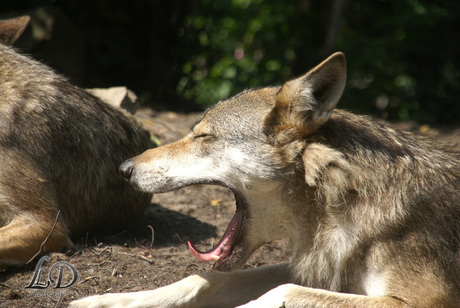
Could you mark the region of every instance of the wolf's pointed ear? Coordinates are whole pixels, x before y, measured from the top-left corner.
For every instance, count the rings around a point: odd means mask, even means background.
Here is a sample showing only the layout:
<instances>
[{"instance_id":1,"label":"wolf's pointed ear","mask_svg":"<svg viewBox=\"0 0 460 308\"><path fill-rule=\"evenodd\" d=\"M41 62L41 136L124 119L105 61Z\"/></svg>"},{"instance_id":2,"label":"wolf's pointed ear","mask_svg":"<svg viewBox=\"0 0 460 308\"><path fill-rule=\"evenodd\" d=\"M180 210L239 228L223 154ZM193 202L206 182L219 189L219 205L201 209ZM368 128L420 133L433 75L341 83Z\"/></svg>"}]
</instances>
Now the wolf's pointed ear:
<instances>
[{"instance_id":1,"label":"wolf's pointed ear","mask_svg":"<svg viewBox=\"0 0 460 308\"><path fill-rule=\"evenodd\" d=\"M30 16L22 16L20 17L14 18L6 20L0 20L0 43L7 45L12 45L21 35L27 27L30 21Z\"/></svg>"},{"instance_id":2,"label":"wolf's pointed ear","mask_svg":"<svg viewBox=\"0 0 460 308\"><path fill-rule=\"evenodd\" d=\"M286 129L295 130L298 137L309 134L317 129L328 120L331 113L341 96L346 82L346 60L343 53L337 52L332 55L320 64L301 77L287 82L284 84L277 95L275 107L267 117L265 121L265 127L267 132L275 133Z\"/></svg>"}]
</instances>

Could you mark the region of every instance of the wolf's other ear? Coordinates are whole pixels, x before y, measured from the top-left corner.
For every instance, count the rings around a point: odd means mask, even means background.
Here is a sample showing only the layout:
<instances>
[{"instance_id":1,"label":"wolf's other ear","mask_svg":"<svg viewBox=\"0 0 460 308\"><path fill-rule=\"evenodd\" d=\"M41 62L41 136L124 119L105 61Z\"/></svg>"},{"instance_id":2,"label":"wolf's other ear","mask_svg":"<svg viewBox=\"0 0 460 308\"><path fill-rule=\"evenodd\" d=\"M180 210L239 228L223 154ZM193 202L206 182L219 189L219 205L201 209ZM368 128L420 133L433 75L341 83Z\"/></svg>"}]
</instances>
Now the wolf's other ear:
<instances>
[{"instance_id":1,"label":"wolf's other ear","mask_svg":"<svg viewBox=\"0 0 460 308\"><path fill-rule=\"evenodd\" d=\"M346 82L346 60L343 53L337 52L332 55L307 73L299 78L286 82L282 87L276 98L276 103L274 108L265 121L265 126L273 125L272 129L268 129L268 131L276 132L285 128L292 128L296 129L298 134L305 135L317 129L328 120L331 113L341 96Z\"/></svg>"},{"instance_id":2,"label":"wolf's other ear","mask_svg":"<svg viewBox=\"0 0 460 308\"><path fill-rule=\"evenodd\" d=\"M30 21L30 16L22 16L14 18L5 20L0 20L0 42L6 45L12 45L21 35L27 27Z\"/></svg>"}]
</instances>

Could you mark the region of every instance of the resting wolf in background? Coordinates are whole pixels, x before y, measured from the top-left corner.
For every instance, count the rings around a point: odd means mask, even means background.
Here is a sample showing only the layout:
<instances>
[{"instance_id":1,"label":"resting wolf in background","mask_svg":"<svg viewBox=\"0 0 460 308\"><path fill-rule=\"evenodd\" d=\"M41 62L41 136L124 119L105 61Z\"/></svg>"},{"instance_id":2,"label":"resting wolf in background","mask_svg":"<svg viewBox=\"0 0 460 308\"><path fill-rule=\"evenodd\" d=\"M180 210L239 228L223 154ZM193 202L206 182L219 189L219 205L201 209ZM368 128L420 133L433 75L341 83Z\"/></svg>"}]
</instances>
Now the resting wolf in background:
<instances>
[{"instance_id":1,"label":"resting wolf in background","mask_svg":"<svg viewBox=\"0 0 460 308\"><path fill-rule=\"evenodd\" d=\"M289 238L292 246L292 257L289 263L226 273L212 273L191 276L174 284L153 291L95 296L72 303L80 307L232 307L245 304L252 307L460 307L460 214L459 155L442 150L437 145L405 132L395 130L384 124L376 124L365 117L334 109L342 93L346 79L346 62L343 53L336 53L302 77L288 82L281 87L271 87L246 91L209 109L187 135L176 143L150 150L123 163L119 169L134 188L153 193L165 192L194 184L214 184L228 186L235 194L237 211L221 241L210 251L200 252L189 242L192 253L202 260L215 260L215 270L230 271L242 266L254 250L275 239Z\"/></svg>"},{"instance_id":2,"label":"resting wolf in background","mask_svg":"<svg viewBox=\"0 0 460 308\"><path fill-rule=\"evenodd\" d=\"M26 27L29 19L24 17L0 22L0 265L0 269L25 263L35 255L64 250L72 244L69 237L81 235L89 231L107 229L128 218L138 216L151 199L148 194L137 192L120 178L117 166L126 159L147 150L150 136L128 115L102 102L82 89L74 86L45 66L5 46L1 42L12 43Z\"/></svg>"}]
</instances>

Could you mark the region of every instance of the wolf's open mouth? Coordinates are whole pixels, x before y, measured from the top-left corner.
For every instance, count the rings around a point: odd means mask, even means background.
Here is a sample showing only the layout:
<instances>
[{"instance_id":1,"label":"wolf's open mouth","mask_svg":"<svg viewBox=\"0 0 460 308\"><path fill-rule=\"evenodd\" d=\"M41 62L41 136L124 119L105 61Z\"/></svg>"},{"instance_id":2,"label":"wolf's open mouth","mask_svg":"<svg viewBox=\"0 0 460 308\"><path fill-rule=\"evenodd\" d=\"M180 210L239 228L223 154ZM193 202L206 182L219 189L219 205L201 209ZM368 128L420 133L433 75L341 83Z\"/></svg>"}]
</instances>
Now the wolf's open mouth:
<instances>
[{"instance_id":1,"label":"wolf's open mouth","mask_svg":"<svg viewBox=\"0 0 460 308\"><path fill-rule=\"evenodd\" d=\"M229 225L226 230L224 234L216 246L206 252L202 252L196 249L196 247L188 240L188 246L192 254L199 259L203 261L216 261L214 268L218 269L231 255L237 239L240 233L242 224L243 216L241 208L238 201L242 199L235 193L235 198L237 202L237 210Z\"/></svg>"}]
</instances>

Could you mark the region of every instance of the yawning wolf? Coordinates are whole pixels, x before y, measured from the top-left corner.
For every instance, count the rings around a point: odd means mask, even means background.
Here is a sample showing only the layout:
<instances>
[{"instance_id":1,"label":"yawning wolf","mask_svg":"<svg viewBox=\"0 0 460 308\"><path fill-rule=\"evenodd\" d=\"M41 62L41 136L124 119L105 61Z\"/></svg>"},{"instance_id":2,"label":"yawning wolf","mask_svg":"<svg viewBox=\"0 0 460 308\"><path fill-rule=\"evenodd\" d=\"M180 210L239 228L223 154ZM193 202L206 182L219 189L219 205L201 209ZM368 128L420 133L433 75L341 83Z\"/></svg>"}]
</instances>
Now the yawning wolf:
<instances>
[{"instance_id":1,"label":"yawning wolf","mask_svg":"<svg viewBox=\"0 0 460 308\"><path fill-rule=\"evenodd\" d=\"M308 73L281 86L248 90L209 109L184 138L174 143L150 150L123 163L119 168L123 175L136 189L152 193L166 192L194 184L213 184L226 186L234 192L237 206L235 215L218 245L210 251L200 252L189 242L190 251L201 260L215 260L215 270L232 271L242 266L254 250L271 241L288 237L292 247L292 256L289 263L227 273L212 273L191 276L174 284L153 291L95 296L72 303L80 307L232 307L240 305L253 307L460 307L460 176L459 154L443 149L438 145L422 138L335 108L346 83L346 61L343 53L335 53Z\"/></svg>"}]
</instances>

